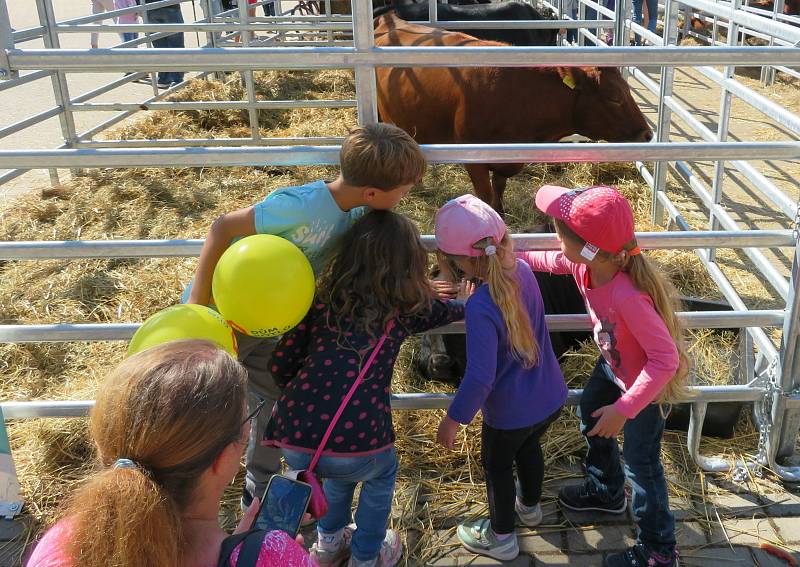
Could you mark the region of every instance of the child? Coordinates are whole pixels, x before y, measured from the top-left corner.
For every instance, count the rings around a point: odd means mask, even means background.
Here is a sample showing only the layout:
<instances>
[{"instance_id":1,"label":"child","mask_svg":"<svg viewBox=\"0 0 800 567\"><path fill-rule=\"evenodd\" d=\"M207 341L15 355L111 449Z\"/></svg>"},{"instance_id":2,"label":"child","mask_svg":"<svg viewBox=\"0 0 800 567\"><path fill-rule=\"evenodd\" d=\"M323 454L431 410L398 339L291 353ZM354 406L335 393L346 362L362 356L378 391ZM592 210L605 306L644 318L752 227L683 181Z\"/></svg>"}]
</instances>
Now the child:
<instances>
[{"instance_id":1,"label":"child","mask_svg":"<svg viewBox=\"0 0 800 567\"><path fill-rule=\"evenodd\" d=\"M544 460L540 443L541 436L558 415L567 397L567 388L551 345L546 325L543 303L536 280L527 265L514 257L512 241L500 216L484 202L470 194L450 201L437 212L435 230L437 247L469 277L476 277L487 282L476 289L466 307L467 365L463 380L449 409L438 430L437 442L452 450L459 424L469 424L480 408L483 415L481 457L486 479L490 518L461 524L456 532L463 545L470 551L500 560L512 560L520 553L514 528L515 510L524 524L533 528L542 518L540 502L544 472ZM521 492L516 494L513 472L515 463Z\"/></svg>"},{"instance_id":2,"label":"child","mask_svg":"<svg viewBox=\"0 0 800 567\"><path fill-rule=\"evenodd\" d=\"M327 182L320 180L302 186L285 188L274 191L258 204L223 215L212 224L201 252L194 282L188 294L188 302L206 305L211 302L211 282L214 269L220 257L232 240L254 234L274 234L287 239L299 247L308 258L317 276L328 261L333 243L364 213L365 206L375 209L391 209L421 179L426 167L425 159L418 145L407 133L392 125L380 123L353 129L343 142L340 155L341 172L335 180ZM246 482L242 503L246 508L255 496L262 496L269 477L280 469L280 453L275 449L261 446L257 441L263 433L270 416L268 410L254 423L246 456ZM268 360L278 339L260 339L238 334L239 358L248 370L251 388L271 409L280 392L268 370Z\"/></svg>"},{"instance_id":3,"label":"child","mask_svg":"<svg viewBox=\"0 0 800 567\"><path fill-rule=\"evenodd\" d=\"M402 555L402 545L395 531L385 529L391 508L398 463L393 445L395 437L391 411L391 381L394 364L404 338L463 318L462 302L433 300L433 291L426 277L427 255L415 226L406 217L387 211L374 211L361 218L342 239L338 252L320 282L318 300L298 327L283 336L272 356L270 372L285 389L274 408L265 436L265 444L282 448L286 462L295 471L307 468L329 426L361 371L365 376L334 425L315 470L322 476L330 510L318 523L319 539L311 554L322 567L335 566L345 561L352 550L349 566L392 567ZM362 485L352 534L346 527L351 521L351 509L354 490L359 481ZM375 348L379 349L372 364L365 367Z\"/></svg>"},{"instance_id":4,"label":"child","mask_svg":"<svg viewBox=\"0 0 800 567\"><path fill-rule=\"evenodd\" d=\"M139 20L139 14L136 12L122 15L117 17L117 24L136 24ZM138 6L137 0L113 0L114 9L117 10ZM138 38L138 32L122 32L120 35L123 42L133 41Z\"/></svg>"},{"instance_id":5,"label":"child","mask_svg":"<svg viewBox=\"0 0 800 567\"><path fill-rule=\"evenodd\" d=\"M686 380L688 365L679 324L675 314L674 289L646 260L636 243L632 210L626 199L612 187L600 186L571 191L561 187L544 186L536 193L535 206L554 219L561 246L561 252L528 252L520 255L534 270L573 274L586 303L594 328L594 337L602 353L580 400L581 430L589 443L584 465L588 475L582 485L561 488L558 499L565 508L623 514L626 509L625 476L629 478L633 491L632 507L639 529L637 543L626 551L608 556L604 564L610 567L664 567L676 565L674 519L669 509L666 483L660 456L660 444L665 422L660 404L686 397ZM625 475L620 462L617 435L624 426Z\"/></svg>"}]
</instances>

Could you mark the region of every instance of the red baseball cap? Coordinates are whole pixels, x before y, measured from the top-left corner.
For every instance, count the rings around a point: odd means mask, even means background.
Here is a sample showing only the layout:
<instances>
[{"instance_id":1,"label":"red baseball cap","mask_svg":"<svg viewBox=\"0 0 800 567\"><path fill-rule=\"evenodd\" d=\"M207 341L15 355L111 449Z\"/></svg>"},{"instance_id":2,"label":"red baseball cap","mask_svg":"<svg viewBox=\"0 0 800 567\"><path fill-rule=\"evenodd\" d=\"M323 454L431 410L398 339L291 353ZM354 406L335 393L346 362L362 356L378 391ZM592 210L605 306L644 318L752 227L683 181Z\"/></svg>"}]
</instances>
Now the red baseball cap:
<instances>
[{"instance_id":1,"label":"red baseball cap","mask_svg":"<svg viewBox=\"0 0 800 567\"><path fill-rule=\"evenodd\" d=\"M559 186L545 185L538 190L535 197L535 205L547 215L563 221L570 229L588 243L600 249L613 254L619 253L633 241L635 246L634 219L630 204L614 187L599 185L581 189L569 189Z\"/></svg>"},{"instance_id":2,"label":"red baseball cap","mask_svg":"<svg viewBox=\"0 0 800 567\"><path fill-rule=\"evenodd\" d=\"M492 238L495 244L500 243L507 231L506 225L498 213L482 200L470 194L466 194L449 201L437 211L435 218L435 236L437 248L446 254L475 257L492 254L491 248L483 249L473 248L474 244L488 237Z\"/></svg>"}]
</instances>

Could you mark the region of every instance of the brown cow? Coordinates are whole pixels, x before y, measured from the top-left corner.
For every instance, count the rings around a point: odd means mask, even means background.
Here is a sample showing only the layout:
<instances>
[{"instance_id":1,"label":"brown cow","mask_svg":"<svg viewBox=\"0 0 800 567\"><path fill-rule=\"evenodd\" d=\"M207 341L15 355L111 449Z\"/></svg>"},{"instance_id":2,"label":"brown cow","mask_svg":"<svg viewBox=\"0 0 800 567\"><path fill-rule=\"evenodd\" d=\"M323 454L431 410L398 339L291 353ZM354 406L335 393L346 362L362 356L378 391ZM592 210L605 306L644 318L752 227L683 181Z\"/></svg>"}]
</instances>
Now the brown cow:
<instances>
[{"instance_id":1,"label":"brown cow","mask_svg":"<svg viewBox=\"0 0 800 567\"><path fill-rule=\"evenodd\" d=\"M653 134L632 97L628 86L617 68L577 68L555 67L521 68L453 68L432 67L428 68L377 68L378 108L381 120L395 124L413 135L419 143L518 143L555 142L566 136L577 133L593 139L614 142L649 141ZM465 34L410 24L389 13L375 19L375 42L377 46L499 46L505 44L478 40ZM471 164L466 166L477 195L502 213L502 199L507 179L521 171L523 164Z\"/></svg>"}]
</instances>

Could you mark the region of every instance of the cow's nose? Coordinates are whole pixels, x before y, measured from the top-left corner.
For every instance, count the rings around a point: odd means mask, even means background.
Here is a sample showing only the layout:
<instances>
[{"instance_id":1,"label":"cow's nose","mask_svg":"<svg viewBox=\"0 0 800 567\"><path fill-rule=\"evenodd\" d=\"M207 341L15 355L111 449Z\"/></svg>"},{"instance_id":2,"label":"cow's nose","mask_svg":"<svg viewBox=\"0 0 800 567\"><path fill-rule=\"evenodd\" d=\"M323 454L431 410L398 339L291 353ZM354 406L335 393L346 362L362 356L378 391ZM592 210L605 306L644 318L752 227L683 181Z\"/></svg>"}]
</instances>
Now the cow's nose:
<instances>
[{"instance_id":1,"label":"cow's nose","mask_svg":"<svg viewBox=\"0 0 800 567\"><path fill-rule=\"evenodd\" d=\"M651 141L654 135L651 129L647 128L647 129L641 131L638 136L636 142L647 142Z\"/></svg>"}]
</instances>

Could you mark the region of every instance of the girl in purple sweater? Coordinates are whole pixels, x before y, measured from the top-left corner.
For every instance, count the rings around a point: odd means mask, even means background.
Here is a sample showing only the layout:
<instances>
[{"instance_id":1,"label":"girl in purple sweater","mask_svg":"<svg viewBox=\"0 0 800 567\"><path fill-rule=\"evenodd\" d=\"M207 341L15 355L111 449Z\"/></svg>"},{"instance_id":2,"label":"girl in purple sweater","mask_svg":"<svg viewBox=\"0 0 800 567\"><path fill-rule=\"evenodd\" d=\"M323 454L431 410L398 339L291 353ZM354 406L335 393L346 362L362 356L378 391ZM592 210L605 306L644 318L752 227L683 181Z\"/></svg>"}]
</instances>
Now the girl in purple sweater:
<instances>
[{"instance_id":1,"label":"girl in purple sweater","mask_svg":"<svg viewBox=\"0 0 800 567\"><path fill-rule=\"evenodd\" d=\"M527 252L520 255L534 270L573 275L583 296L594 327L594 337L601 355L580 400L581 431L586 437L588 449L585 459L586 478L582 484L562 488L559 494L560 504L567 509L623 514L627 507L624 485L626 475L632 486L632 508L639 530L636 545L621 553L609 555L603 564L607 567L674 567L676 563L674 520L670 511L660 449L665 420L661 404L686 398L686 380L689 364L683 345L682 332L675 314L674 289L642 255L635 238L633 213L627 200L613 188L601 185L575 191L555 186L544 186L536 193L536 206L553 219L562 249L557 252ZM624 429L624 474L616 437Z\"/></svg>"},{"instance_id":2,"label":"girl in purple sweater","mask_svg":"<svg viewBox=\"0 0 800 567\"><path fill-rule=\"evenodd\" d=\"M483 415L481 460L485 471L490 517L460 525L456 533L463 545L470 551L500 560L511 560L518 555L519 549L514 529L516 511L523 523L532 528L542 520L540 504L545 465L539 438L558 415L566 399L567 389L551 345L546 325L543 303L537 283L529 267L515 258L511 239L500 216L484 202L470 194L447 202L436 214L436 240L439 251L469 276L485 281L468 300L465 313L468 358L464 377L446 416L438 427L437 442L452 450L459 426L469 424L480 408ZM516 494L513 470L515 464L521 492Z\"/></svg>"}]
</instances>

